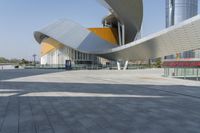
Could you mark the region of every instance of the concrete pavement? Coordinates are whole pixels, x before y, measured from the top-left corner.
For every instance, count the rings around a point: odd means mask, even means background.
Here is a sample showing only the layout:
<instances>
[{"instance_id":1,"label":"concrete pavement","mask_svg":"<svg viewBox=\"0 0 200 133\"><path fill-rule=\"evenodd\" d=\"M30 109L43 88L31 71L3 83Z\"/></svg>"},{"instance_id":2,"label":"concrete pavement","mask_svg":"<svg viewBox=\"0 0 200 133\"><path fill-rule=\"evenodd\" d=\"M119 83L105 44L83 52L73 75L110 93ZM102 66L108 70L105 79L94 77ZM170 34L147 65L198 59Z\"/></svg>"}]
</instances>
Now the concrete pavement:
<instances>
[{"instance_id":1,"label":"concrete pavement","mask_svg":"<svg viewBox=\"0 0 200 133\"><path fill-rule=\"evenodd\" d=\"M68 71L64 72L48 71L20 70L20 72L14 71L0 72L0 132L3 133L148 133L180 133L199 133L200 129L200 82L194 81L189 81L177 79L165 78L161 76L163 70L159 69L153 70L112 71L101 70L99 71Z\"/></svg>"}]
</instances>

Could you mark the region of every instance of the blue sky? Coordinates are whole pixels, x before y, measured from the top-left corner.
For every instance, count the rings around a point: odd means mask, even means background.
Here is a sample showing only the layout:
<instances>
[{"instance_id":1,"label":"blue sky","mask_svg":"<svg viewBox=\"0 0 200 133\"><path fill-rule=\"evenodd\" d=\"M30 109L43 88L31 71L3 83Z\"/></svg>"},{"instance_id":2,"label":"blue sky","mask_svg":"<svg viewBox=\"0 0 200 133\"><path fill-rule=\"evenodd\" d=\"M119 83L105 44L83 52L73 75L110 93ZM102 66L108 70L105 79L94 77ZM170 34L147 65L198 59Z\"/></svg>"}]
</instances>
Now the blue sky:
<instances>
[{"instance_id":1,"label":"blue sky","mask_svg":"<svg viewBox=\"0 0 200 133\"><path fill-rule=\"evenodd\" d=\"M40 47L34 39L33 36L33 32L49 24L58 19L65 18L70 19L81 24L86 27L97 27L101 26L101 21L104 16L108 14L108 11L95 0L1 0L0 3L0 57L13 58L19 58L32 59L32 55L36 53L39 57L39 51ZM142 31L143 36L159 31L165 27L165 0L144 0L144 21Z\"/></svg>"}]
</instances>

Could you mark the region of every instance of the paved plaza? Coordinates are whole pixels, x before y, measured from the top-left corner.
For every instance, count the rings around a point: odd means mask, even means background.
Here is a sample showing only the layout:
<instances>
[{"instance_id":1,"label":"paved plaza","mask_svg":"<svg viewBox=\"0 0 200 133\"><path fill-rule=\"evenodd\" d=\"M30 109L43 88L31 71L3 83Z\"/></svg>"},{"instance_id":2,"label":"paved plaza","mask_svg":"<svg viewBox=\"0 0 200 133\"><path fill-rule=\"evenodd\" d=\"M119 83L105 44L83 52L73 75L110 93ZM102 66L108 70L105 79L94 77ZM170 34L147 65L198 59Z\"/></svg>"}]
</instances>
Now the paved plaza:
<instances>
[{"instance_id":1,"label":"paved plaza","mask_svg":"<svg viewBox=\"0 0 200 133\"><path fill-rule=\"evenodd\" d=\"M96 71L73 71L51 70L0 70L0 133L200 133L200 82L177 79L167 78L162 77L163 69L152 69L150 70L113 71L102 70Z\"/></svg>"}]
</instances>

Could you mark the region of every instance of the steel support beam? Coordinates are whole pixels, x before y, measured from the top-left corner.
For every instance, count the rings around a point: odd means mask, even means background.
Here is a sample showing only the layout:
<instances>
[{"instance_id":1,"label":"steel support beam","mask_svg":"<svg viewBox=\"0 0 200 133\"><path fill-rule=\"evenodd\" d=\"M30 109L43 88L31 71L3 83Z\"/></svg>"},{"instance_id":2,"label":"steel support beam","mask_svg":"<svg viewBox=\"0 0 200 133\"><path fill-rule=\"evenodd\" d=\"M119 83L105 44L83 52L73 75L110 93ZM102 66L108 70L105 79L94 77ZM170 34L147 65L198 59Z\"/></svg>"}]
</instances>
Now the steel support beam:
<instances>
[{"instance_id":1,"label":"steel support beam","mask_svg":"<svg viewBox=\"0 0 200 133\"><path fill-rule=\"evenodd\" d=\"M122 45L122 41L121 30L121 25L119 21L118 24L118 33L119 43L120 47Z\"/></svg>"},{"instance_id":2,"label":"steel support beam","mask_svg":"<svg viewBox=\"0 0 200 133\"><path fill-rule=\"evenodd\" d=\"M123 70L127 70L129 61L125 61L124 67Z\"/></svg>"},{"instance_id":3,"label":"steel support beam","mask_svg":"<svg viewBox=\"0 0 200 133\"><path fill-rule=\"evenodd\" d=\"M117 61L117 69L120 70L121 70L121 65L119 61Z\"/></svg>"}]
</instances>

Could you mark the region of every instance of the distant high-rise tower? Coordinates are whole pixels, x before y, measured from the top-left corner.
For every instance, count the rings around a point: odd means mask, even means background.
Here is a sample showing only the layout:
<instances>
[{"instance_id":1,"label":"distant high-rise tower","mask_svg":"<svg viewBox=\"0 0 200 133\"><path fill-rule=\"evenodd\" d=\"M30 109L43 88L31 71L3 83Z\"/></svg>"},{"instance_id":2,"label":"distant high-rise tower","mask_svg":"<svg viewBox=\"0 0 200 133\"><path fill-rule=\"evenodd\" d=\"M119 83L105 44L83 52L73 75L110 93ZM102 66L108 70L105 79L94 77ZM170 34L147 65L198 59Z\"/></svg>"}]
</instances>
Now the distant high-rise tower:
<instances>
[{"instance_id":1,"label":"distant high-rise tower","mask_svg":"<svg viewBox=\"0 0 200 133\"><path fill-rule=\"evenodd\" d=\"M166 27L169 27L179 23L192 17L198 14L198 0L166 0Z\"/></svg>"},{"instance_id":2,"label":"distant high-rise tower","mask_svg":"<svg viewBox=\"0 0 200 133\"><path fill-rule=\"evenodd\" d=\"M198 13L198 0L166 0L166 28L170 27L171 26L175 25L183 21L193 17L197 15ZM171 55L164 57L167 59L184 58L194 58L197 52L193 51L185 51L187 52L180 53L176 53L176 55Z\"/></svg>"}]
</instances>

